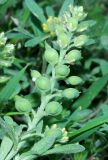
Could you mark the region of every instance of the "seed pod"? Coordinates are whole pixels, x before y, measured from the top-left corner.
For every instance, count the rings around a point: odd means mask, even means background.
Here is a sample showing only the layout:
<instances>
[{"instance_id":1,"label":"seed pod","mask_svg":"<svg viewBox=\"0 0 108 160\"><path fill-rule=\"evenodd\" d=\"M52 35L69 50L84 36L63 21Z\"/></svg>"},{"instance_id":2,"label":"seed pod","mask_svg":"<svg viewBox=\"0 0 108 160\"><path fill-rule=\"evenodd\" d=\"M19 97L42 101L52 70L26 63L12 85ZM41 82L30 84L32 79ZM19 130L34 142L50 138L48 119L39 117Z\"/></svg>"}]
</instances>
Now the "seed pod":
<instances>
[{"instance_id":1,"label":"seed pod","mask_svg":"<svg viewBox=\"0 0 108 160\"><path fill-rule=\"evenodd\" d=\"M45 111L47 112L45 113L49 113L48 114L53 116L58 115L61 113L63 108L61 104L55 101L51 101L53 102L49 102L46 107Z\"/></svg>"},{"instance_id":2,"label":"seed pod","mask_svg":"<svg viewBox=\"0 0 108 160\"><path fill-rule=\"evenodd\" d=\"M16 96L15 99L15 108L20 112L27 112L27 113L31 112L32 108L32 106L29 100L26 99L19 96Z\"/></svg>"},{"instance_id":3,"label":"seed pod","mask_svg":"<svg viewBox=\"0 0 108 160\"><path fill-rule=\"evenodd\" d=\"M36 86L38 90L42 92L42 91L45 92L49 91L51 87L51 85L50 81L47 77L41 76L37 78L36 82Z\"/></svg>"},{"instance_id":4,"label":"seed pod","mask_svg":"<svg viewBox=\"0 0 108 160\"><path fill-rule=\"evenodd\" d=\"M67 34L63 32L62 34L61 32L58 36L58 42L61 48L64 48L68 46L70 42L70 38Z\"/></svg>"},{"instance_id":5,"label":"seed pod","mask_svg":"<svg viewBox=\"0 0 108 160\"><path fill-rule=\"evenodd\" d=\"M84 35L81 35L79 36L74 39L74 46L79 47L80 47L85 44L88 40L88 36Z\"/></svg>"},{"instance_id":6,"label":"seed pod","mask_svg":"<svg viewBox=\"0 0 108 160\"><path fill-rule=\"evenodd\" d=\"M31 70L31 76L33 81L36 81L37 78L41 76L41 75L38 71L34 70Z\"/></svg>"},{"instance_id":7,"label":"seed pod","mask_svg":"<svg viewBox=\"0 0 108 160\"><path fill-rule=\"evenodd\" d=\"M81 83L82 83L82 79L80 77L76 76L72 76L70 77L65 81L68 83L72 85L77 85Z\"/></svg>"},{"instance_id":8,"label":"seed pod","mask_svg":"<svg viewBox=\"0 0 108 160\"><path fill-rule=\"evenodd\" d=\"M47 48L45 52L44 56L47 62L51 64L51 65L55 65L58 61L59 56L58 55L57 51L54 49L50 47L51 48Z\"/></svg>"},{"instance_id":9,"label":"seed pod","mask_svg":"<svg viewBox=\"0 0 108 160\"><path fill-rule=\"evenodd\" d=\"M74 61L79 61L82 57L81 56L81 52L78 50L73 50L69 52L65 57L66 61L69 63L76 62Z\"/></svg>"},{"instance_id":10,"label":"seed pod","mask_svg":"<svg viewBox=\"0 0 108 160\"><path fill-rule=\"evenodd\" d=\"M59 79L63 79L68 76L70 72L70 68L66 65L64 65L60 64L62 65L57 65L55 68L55 73L57 78Z\"/></svg>"},{"instance_id":11,"label":"seed pod","mask_svg":"<svg viewBox=\"0 0 108 160\"><path fill-rule=\"evenodd\" d=\"M79 95L79 91L77 89L73 88L67 88L69 89L65 89L63 92L63 96L68 99L73 99L78 97Z\"/></svg>"}]
</instances>

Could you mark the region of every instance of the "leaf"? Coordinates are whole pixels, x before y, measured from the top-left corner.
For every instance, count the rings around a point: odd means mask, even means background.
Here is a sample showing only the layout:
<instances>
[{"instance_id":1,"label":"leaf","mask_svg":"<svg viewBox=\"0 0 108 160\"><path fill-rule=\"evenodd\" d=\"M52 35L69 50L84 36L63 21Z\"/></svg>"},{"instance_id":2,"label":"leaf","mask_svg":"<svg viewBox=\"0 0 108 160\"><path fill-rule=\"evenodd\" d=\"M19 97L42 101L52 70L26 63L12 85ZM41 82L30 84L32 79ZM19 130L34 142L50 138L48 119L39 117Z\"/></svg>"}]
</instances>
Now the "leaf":
<instances>
[{"instance_id":1,"label":"leaf","mask_svg":"<svg viewBox=\"0 0 108 160\"><path fill-rule=\"evenodd\" d=\"M3 89L1 90L0 95L0 102L4 102L8 100L9 100L9 99L13 94L16 90L16 86L22 78L24 75L24 73L27 67L25 67L20 71L19 72L17 75L13 76L13 78L9 80L9 81Z\"/></svg>"},{"instance_id":2,"label":"leaf","mask_svg":"<svg viewBox=\"0 0 108 160\"><path fill-rule=\"evenodd\" d=\"M9 138L5 136L2 141L0 149L0 160L5 160L5 158L11 149L13 145L13 143L10 138Z\"/></svg>"},{"instance_id":3,"label":"leaf","mask_svg":"<svg viewBox=\"0 0 108 160\"><path fill-rule=\"evenodd\" d=\"M80 135L81 134L88 131L101 125L107 122L108 122L108 116L106 115L102 115L104 116L100 116L93 119L88 122L81 128L77 130L70 133L69 132L69 137L73 138Z\"/></svg>"},{"instance_id":4,"label":"leaf","mask_svg":"<svg viewBox=\"0 0 108 160\"><path fill-rule=\"evenodd\" d=\"M47 151L50 147L51 149L51 147L54 143L56 139L56 137L52 135L53 136L47 136L40 140L39 142L35 143L31 150L33 154L39 154L40 155Z\"/></svg>"},{"instance_id":5,"label":"leaf","mask_svg":"<svg viewBox=\"0 0 108 160\"><path fill-rule=\"evenodd\" d=\"M24 115L24 112L9 112L5 113L1 113L0 116L3 115L11 116L20 115Z\"/></svg>"},{"instance_id":6,"label":"leaf","mask_svg":"<svg viewBox=\"0 0 108 160\"><path fill-rule=\"evenodd\" d=\"M92 112L90 109L86 109L82 110L79 108L77 109L72 113L68 119L67 124L72 121L78 122L78 121L82 120L90 115Z\"/></svg>"},{"instance_id":7,"label":"leaf","mask_svg":"<svg viewBox=\"0 0 108 160\"><path fill-rule=\"evenodd\" d=\"M25 0L25 2L28 8L32 13L35 17L36 16L43 24L46 20L46 19L43 12L42 8L33 0Z\"/></svg>"},{"instance_id":8,"label":"leaf","mask_svg":"<svg viewBox=\"0 0 108 160\"><path fill-rule=\"evenodd\" d=\"M14 144L15 149L17 146L17 138L15 134L15 131L13 125L10 121L9 119L12 119L10 117L8 118L4 117L4 121L1 117L0 120L0 125L1 127L10 138L13 142Z\"/></svg>"},{"instance_id":9,"label":"leaf","mask_svg":"<svg viewBox=\"0 0 108 160\"><path fill-rule=\"evenodd\" d=\"M85 93L85 94L82 95L72 106L72 108L78 108L80 106L83 108L88 108L92 102L99 93L107 83L108 81L108 74L100 78L92 84L89 88Z\"/></svg>"},{"instance_id":10,"label":"leaf","mask_svg":"<svg viewBox=\"0 0 108 160\"><path fill-rule=\"evenodd\" d=\"M101 45L104 49L108 50L108 35L103 35L102 37L101 35L100 41Z\"/></svg>"},{"instance_id":11,"label":"leaf","mask_svg":"<svg viewBox=\"0 0 108 160\"><path fill-rule=\"evenodd\" d=\"M52 147L56 139L56 137L52 135L53 136L47 136L41 139L41 140L34 144L35 145L31 148L32 149L26 152L21 154L21 158L19 159L24 159L25 157L29 157L29 155L35 155L33 154L37 155L41 155L47 151L48 149Z\"/></svg>"},{"instance_id":12,"label":"leaf","mask_svg":"<svg viewBox=\"0 0 108 160\"><path fill-rule=\"evenodd\" d=\"M75 0L64 0L64 2L60 10L59 15L60 16L61 16L65 13L66 9L67 11L70 4L73 5L74 1Z\"/></svg>"},{"instance_id":13,"label":"leaf","mask_svg":"<svg viewBox=\"0 0 108 160\"><path fill-rule=\"evenodd\" d=\"M82 145L76 144L70 144L66 145L58 146L52 149L47 151L48 152L44 153L44 155L53 154L69 154L81 152L85 150L85 149Z\"/></svg>"},{"instance_id":14,"label":"leaf","mask_svg":"<svg viewBox=\"0 0 108 160\"><path fill-rule=\"evenodd\" d=\"M46 9L47 16L55 16L53 8L51 6L47 6Z\"/></svg>"},{"instance_id":15,"label":"leaf","mask_svg":"<svg viewBox=\"0 0 108 160\"><path fill-rule=\"evenodd\" d=\"M41 133L43 128L43 120L41 120L36 127L36 131L37 133Z\"/></svg>"},{"instance_id":16,"label":"leaf","mask_svg":"<svg viewBox=\"0 0 108 160\"><path fill-rule=\"evenodd\" d=\"M101 60L100 65L103 76L104 75L108 74L108 62L104 60Z\"/></svg>"},{"instance_id":17,"label":"leaf","mask_svg":"<svg viewBox=\"0 0 108 160\"><path fill-rule=\"evenodd\" d=\"M96 128L91 129L85 132L78 135L78 136L73 139L72 138L72 143L81 142L79 141L85 140L90 136L96 132L99 128L100 127L96 127Z\"/></svg>"},{"instance_id":18,"label":"leaf","mask_svg":"<svg viewBox=\"0 0 108 160\"><path fill-rule=\"evenodd\" d=\"M87 149L86 151L75 154L74 155L74 160L87 160L88 153Z\"/></svg>"},{"instance_id":19,"label":"leaf","mask_svg":"<svg viewBox=\"0 0 108 160\"><path fill-rule=\"evenodd\" d=\"M0 5L1 5L7 2L7 0L0 0Z\"/></svg>"},{"instance_id":20,"label":"leaf","mask_svg":"<svg viewBox=\"0 0 108 160\"><path fill-rule=\"evenodd\" d=\"M40 43L49 37L49 36L45 34L46 35L42 35L35 38L33 38L29 40L25 43L25 47L33 47Z\"/></svg>"},{"instance_id":21,"label":"leaf","mask_svg":"<svg viewBox=\"0 0 108 160\"><path fill-rule=\"evenodd\" d=\"M20 40L28 38L28 36L21 33L15 32L10 32L5 35L10 39Z\"/></svg>"},{"instance_id":22,"label":"leaf","mask_svg":"<svg viewBox=\"0 0 108 160\"><path fill-rule=\"evenodd\" d=\"M18 26L20 27L14 28L13 32L14 31L24 34L26 36L28 36L28 38L33 38L34 36L34 35L30 33L30 32L23 28L24 27Z\"/></svg>"},{"instance_id":23,"label":"leaf","mask_svg":"<svg viewBox=\"0 0 108 160\"><path fill-rule=\"evenodd\" d=\"M101 106L100 107L103 114L108 114L108 104L103 103L99 105Z\"/></svg>"}]
</instances>

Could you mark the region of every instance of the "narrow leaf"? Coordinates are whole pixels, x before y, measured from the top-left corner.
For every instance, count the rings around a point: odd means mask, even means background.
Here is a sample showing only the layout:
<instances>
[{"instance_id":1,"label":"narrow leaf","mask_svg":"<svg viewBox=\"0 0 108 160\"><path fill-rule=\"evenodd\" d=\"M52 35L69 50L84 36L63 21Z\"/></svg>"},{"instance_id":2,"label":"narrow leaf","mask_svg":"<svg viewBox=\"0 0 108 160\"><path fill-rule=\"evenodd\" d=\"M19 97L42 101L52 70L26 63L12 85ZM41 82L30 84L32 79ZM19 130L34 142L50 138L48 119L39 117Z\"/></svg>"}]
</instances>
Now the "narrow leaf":
<instances>
[{"instance_id":1,"label":"narrow leaf","mask_svg":"<svg viewBox=\"0 0 108 160\"><path fill-rule=\"evenodd\" d=\"M47 16L55 16L55 14L53 8L51 6L47 6L46 9Z\"/></svg>"},{"instance_id":2,"label":"narrow leaf","mask_svg":"<svg viewBox=\"0 0 108 160\"><path fill-rule=\"evenodd\" d=\"M85 140L90 136L96 132L99 128L100 127L96 127L96 128L91 129L85 132L78 135L78 136L73 139L72 138L72 143L81 142L79 141Z\"/></svg>"},{"instance_id":3,"label":"narrow leaf","mask_svg":"<svg viewBox=\"0 0 108 160\"><path fill-rule=\"evenodd\" d=\"M42 154L48 150L54 143L56 139L56 137L54 136L47 136L45 137L38 142L34 144L34 145L31 150L32 152L33 153L41 155Z\"/></svg>"},{"instance_id":4,"label":"narrow leaf","mask_svg":"<svg viewBox=\"0 0 108 160\"><path fill-rule=\"evenodd\" d=\"M38 18L42 23L46 21L46 19L43 12L42 8L33 0L25 0L25 2L28 8L32 13L32 14Z\"/></svg>"},{"instance_id":5,"label":"narrow leaf","mask_svg":"<svg viewBox=\"0 0 108 160\"><path fill-rule=\"evenodd\" d=\"M85 93L85 94L80 97L72 106L72 108L77 108L81 106L83 108L88 108L92 102L99 93L107 83L108 81L108 74L102 77L92 84L89 88Z\"/></svg>"},{"instance_id":6,"label":"narrow leaf","mask_svg":"<svg viewBox=\"0 0 108 160\"><path fill-rule=\"evenodd\" d=\"M1 144L0 151L0 160L5 160L5 158L11 149L13 145L13 143L10 138L6 137L4 137Z\"/></svg>"},{"instance_id":7,"label":"narrow leaf","mask_svg":"<svg viewBox=\"0 0 108 160\"><path fill-rule=\"evenodd\" d=\"M74 137L78 136L83 133L97 127L107 122L108 122L108 116L106 115L102 115L104 116L100 116L96 118L95 118L92 120L91 120L88 122L81 128L73 132L69 133L69 137L75 138Z\"/></svg>"},{"instance_id":8,"label":"narrow leaf","mask_svg":"<svg viewBox=\"0 0 108 160\"><path fill-rule=\"evenodd\" d=\"M25 43L25 47L33 47L40 43L44 40L48 38L48 35L44 34L46 35L42 35L35 38L33 38L29 40Z\"/></svg>"},{"instance_id":9,"label":"narrow leaf","mask_svg":"<svg viewBox=\"0 0 108 160\"><path fill-rule=\"evenodd\" d=\"M62 16L67 9L68 9L69 5L73 5L74 1L75 0L64 0L64 2L60 10L59 15L60 16Z\"/></svg>"},{"instance_id":10,"label":"narrow leaf","mask_svg":"<svg viewBox=\"0 0 108 160\"><path fill-rule=\"evenodd\" d=\"M3 102L9 100L9 99L15 91L16 90L16 86L17 86L19 82L22 78L24 75L24 73L27 67L25 67L20 71L18 71L20 72L11 79L9 81L3 89L1 90L0 95L0 102Z\"/></svg>"},{"instance_id":11,"label":"narrow leaf","mask_svg":"<svg viewBox=\"0 0 108 160\"><path fill-rule=\"evenodd\" d=\"M69 154L81 152L85 150L85 149L82 145L76 144L67 144L69 145L64 145L56 147L46 152L44 155L53 154Z\"/></svg>"}]
</instances>

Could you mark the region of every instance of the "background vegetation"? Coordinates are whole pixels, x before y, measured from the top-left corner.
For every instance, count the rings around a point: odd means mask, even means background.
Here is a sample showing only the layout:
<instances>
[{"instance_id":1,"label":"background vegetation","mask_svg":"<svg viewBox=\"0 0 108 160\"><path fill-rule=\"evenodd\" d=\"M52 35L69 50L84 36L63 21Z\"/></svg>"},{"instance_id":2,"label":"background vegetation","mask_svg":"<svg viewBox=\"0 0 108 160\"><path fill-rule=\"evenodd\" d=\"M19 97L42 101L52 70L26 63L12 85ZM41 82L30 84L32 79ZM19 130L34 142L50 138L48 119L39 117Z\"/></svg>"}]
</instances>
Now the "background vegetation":
<instances>
[{"instance_id":1,"label":"background vegetation","mask_svg":"<svg viewBox=\"0 0 108 160\"><path fill-rule=\"evenodd\" d=\"M108 114L108 0L75 0L73 4L84 6L84 10L88 13L87 18L95 21L96 22L94 26L90 28L88 34L93 40L90 46L82 47L82 56L83 58L79 64L73 66L71 72L79 75L83 79L84 83L78 88L81 92L80 97L72 102L64 102L66 107L61 117L53 118L50 122L46 118L45 124L50 125L56 123L60 124L61 126L65 124L68 129L69 133L69 138L72 143L78 142L84 146L86 150L80 153L61 156L62 155L48 156L44 157L50 160L68 160L107 160L108 158ZM22 115L18 115L21 114L15 110L14 98L17 94L22 95L31 101L35 110L40 100L36 94L32 94L33 88L34 86L31 77L30 71L35 69L41 72L42 68L42 59L45 46L44 45L44 40L48 39L48 34L43 31L42 26L42 21L43 19L42 14L38 8L32 7L25 1L19 0L0 0L0 32L4 32L8 39L7 43L8 42L15 45L14 58L12 65L6 66L7 65L2 66L2 55L0 58L0 114L2 118L5 115L11 116L16 123L20 124L24 124L24 120ZM64 0L37 0L36 3L44 12L46 19L50 16L58 16L60 9L63 4ZM4 133L0 128L0 141L2 141ZM65 82L60 84L65 87ZM34 13L38 11L38 16Z\"/></svg>"}]
</instances>

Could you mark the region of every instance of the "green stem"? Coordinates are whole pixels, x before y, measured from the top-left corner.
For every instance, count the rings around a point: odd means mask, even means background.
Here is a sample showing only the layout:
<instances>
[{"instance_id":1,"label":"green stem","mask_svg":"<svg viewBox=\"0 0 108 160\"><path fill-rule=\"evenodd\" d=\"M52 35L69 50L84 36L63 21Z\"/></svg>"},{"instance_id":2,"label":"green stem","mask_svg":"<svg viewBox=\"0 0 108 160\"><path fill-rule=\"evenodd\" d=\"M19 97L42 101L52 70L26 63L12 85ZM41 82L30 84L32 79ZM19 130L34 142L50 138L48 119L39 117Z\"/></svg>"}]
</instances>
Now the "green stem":
<instances>
[{"instance_id":1,"label":"green stem","mask_svg":"<svg viewBox=\"0 0 108 160\"><path fill-rule=\"evenodd\" d=\"M48 100L46 96L42 96L41 100L41 104L37 111L37 113L35 114L32 122L28 129L28 131L29 131L36 127L36 126L41 119L46 115L44 110L46 105L48 102Z\"/></svg>"},{"instance_id":2,"label":"green stem","mask_svg":"<svg viewBox=\"0 0 108 160\"><path fill-rule=\"evenodd\" d=\"M55 76L55 69L53 65L52 68L52 72L51 85L51 92L52 94L55 86L56 79Z\"/></svg>"},{"instance_id":3,"label":"green stem","mask_svg":"<svg viewBox=\"0 0 108 160\"><path fill-rule=\"evenodd\" d=\"M59 64L62 64L63 62L64 57L66 53L66 50L62 50L60 51Z\"/></svg>"}]
</instances>

